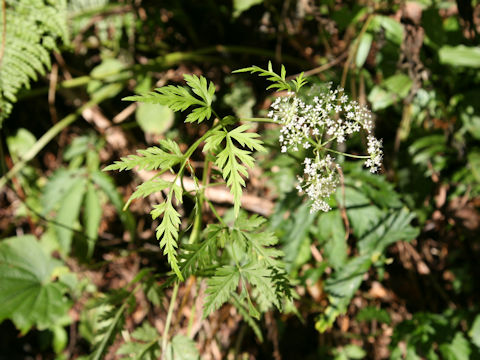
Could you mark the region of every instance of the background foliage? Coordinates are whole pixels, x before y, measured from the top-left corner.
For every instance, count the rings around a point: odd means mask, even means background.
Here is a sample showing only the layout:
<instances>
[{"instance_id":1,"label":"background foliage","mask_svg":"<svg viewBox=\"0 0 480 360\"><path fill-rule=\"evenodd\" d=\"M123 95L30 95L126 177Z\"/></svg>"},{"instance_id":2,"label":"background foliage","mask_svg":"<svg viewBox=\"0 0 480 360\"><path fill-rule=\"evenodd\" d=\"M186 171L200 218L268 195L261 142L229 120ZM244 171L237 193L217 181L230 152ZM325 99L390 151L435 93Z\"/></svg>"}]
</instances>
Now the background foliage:
<instances>
[{"instance_id":1,"label":"background foliage","mask_svg":"<svg viewBox=\"0 0 480 360\"><path fill-rule=\"evenodd\" d=\"M2 0L0 19L0 124L1 128L0 231L0 358L89 359L213 359L232 358L319 359L480 359L479 267L480 187L479 45L480 5L475 1L300 1L254 0L214 1ZM257 123L219 131L185 163L180 190L165 191L172 177L148 183L155 169L177 169L187 149L209 129L213 119L263 117L282 86L265 91L265 78L231 72L254 65L265 68L270 59L277 72L284 63L287 75L303 72L313 86L301 88L311 96L327 82L342 85L353 98L375 111L376 135L384 140L385 156L382 175L372 175L353 162L344 163L344 182L331 203L330 213L313 213L295 189L296 175L303 171L297 158L279 152L277 125ZM211 170L212 183L226 182L233 192L218 184L203 193L212 206L204 209L192 194L211 154L219 154L228 140L241 161L243 145L250 151L243 166L225 153ZM174 226L167 227L147 213L169 200ZM154 230L171 233L171 239L159 248ZM177 286L169 267L174 263L184 281ZM241 265L232 263L233 253L243 255ZM354 141L348 145L360 152L363 144ZM111 163L110 168L135 171L102 172ZM158 156L158 165L141 158ZM129 210L121 210L134 193ZM145 102L121 102L123 98Z\"/></svg>"}]
</instances>

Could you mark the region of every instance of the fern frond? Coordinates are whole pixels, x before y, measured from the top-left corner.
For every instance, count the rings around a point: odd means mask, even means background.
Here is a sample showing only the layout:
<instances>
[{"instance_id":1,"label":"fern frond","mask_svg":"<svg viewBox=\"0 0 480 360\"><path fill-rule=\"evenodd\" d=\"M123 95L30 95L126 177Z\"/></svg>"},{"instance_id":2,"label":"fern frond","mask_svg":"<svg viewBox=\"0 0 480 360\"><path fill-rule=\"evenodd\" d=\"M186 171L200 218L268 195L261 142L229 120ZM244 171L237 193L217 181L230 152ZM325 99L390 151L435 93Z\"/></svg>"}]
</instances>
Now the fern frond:
<instances>
[{"instance_id":1,"label":"fern frond","mask_svg":"<svg viewBox=\"0 0 480 360\"><path fill-rule=\"evenodd\" d=\"M247 168L252 168L254 164L254 159L251 155L253 150L262 151L266 151L263 146L261 140L257 139L258 134L245 132L251 127L248 125L243 125L228 132L224 130L214 131L206 140L204 151L209 151L217 148L225 139L225 148L217 155L215 163L222 171L222 175L234 197L234 207L235 217L239 212L241 201L242 189L245 185L244 177L248 178ZM241 149L234 144L233 140L250 149L250 150Z\"/></svg>"},{"instance_id":2,"label":"fern frond","mask_svg":"<svg viewBox=\"0 0 480 360\"><path fill-rule=\"evenodd\" d=\"M224 303L228 301L238 286L240 277L238 266L225 265L217 269L214 276L207 281L206 299L202 317L206 318L211 313L221 307Z\"/></svg>"},{"instance_id":3,"label":"fern frond","mask_svg":"<svg viewBox=\"0 0 480 360\"><path fill-rule=\"evenodd\" d=\"M291 84L286 80L286 71L284 66L282 65L280 74L274 73L272 65L269 60L268 67L266 70L261 68L257 66L253 66L236 70L232 73L237 73L248 72L252 74L258 73L259 76L266 77L268 81L273 82L267 89L275 89L279 91L293 91Z\"/></svg>"},{"instance_id":4,"label":"fern frond","mask_svg":"<svg viewBox=\"0 0 480 360\"><path fill-rule=\"evenodd\" d=\"M3 55L0 62L0 128L2 123L9 115L12 109L12 105L16 100L16 94L22 87L29 88L31 80L36 80L38 74L44 75L46 70L50 68L50 51L55 50L57 39L68 44L68 34L66 22L66 1L24 0L20 1L6 0L7 5L5 21L6 25L5 44L2 43L4 37L0 35L0 48L4 49ZM4 19L0 14L0 29L4 29Z\"/></svg>"},{"instance_id":5,"label":"fern frond","mask_svg":"<svg viewBox=\"0 0 480 360\"><path fill-rule=\"evenodd\" d=\"M136 152L140 155L130 155L126 157L122 157L120 161L116 161L102 170L106 171L117 170L121 171L128 170L135 168L139 170L166 170L181 162L180 161L184 158L178 146L174 141L168 139L166 140L161 140L160 145L169 152L167 152L159 147L151 147L144 150L139 150Z\"/></svg>"},{"instance_id":6,"label":"fern frond","mask_svg":"<svg viewBox=\"0 0 480 360\"><path fill-rule=\"evenodd\" d=\"M271 270L267 268L259 262L254 261L242 267L241 271L241 275L244 279L246 281L252 285L252 294L262 311L268 310L273 304L278 308L281 308L281 304L275 290L276 288L273 283Z\"/></svg>"},{"instance_id":7,"label":"fern frond","mask_svg":"<svg viewBox=\"0 0 480 360\"><path fill-rule=\"evenodd\" d=\"M98 343L94 344L94 351L91 356L91 360L98 360L103 359L103 357L108 348L114 340L116 336L121 330L123 326L125 320L124 313L128 304L126 302L116 310L113 308L102 315L101 321L106 322L106 326L99 330L98 335L101 339Z\"/></svg>"},{"instance_id":8,"label":"fern frond","mask_svg":"<svg viewBox=\"0 0 480 360\"><path fill-rule=\"evenodd\" d=\"M212 263L216 256L216 252L219 246L224 247L228 233L227 229L221 225L211 224L206 227L204 238L205 238L202 242L182 245L185 251L181 254L181 265L182 273L186 277L212 264Z\"/></svg>"},{"instance_id":9,"label":"fern frond","mask_svg":"<svg viewBox=\"0 0 480 360\"><path fill-rule=\"evenodd\" d=\"M154 208L151 212L152 218L155 219L163 215L160 225L156 229L156 236L159 241L160 239L160 246L165 251L163 252L167 257L168 262L173 270L179 278L183 281L183 277L178 266L177 251L178 244L177 243L178 236L181 219L180 215L173 206L171 197L168 197L165 202L154 206Z\"/></svg>"},{"instance_id":10,"label":"fern frond","mask_svg":"<svg viewBox=\"0 0 480 360\"><path fill-rule=\"evenodd\" d=\"M135 329L130 335L132 341L122 344L116 353L118 355L124 355L130 359L135 360L154 360L160 358L160 352L159 335L156 329L146 322L143 325Z\"/></svg>"},{"instance_id":11,"label":"fern frond","mask_svg":"<svg viewBox=\"0 0 480 360\"><path fill-rule=\"evenodd\" d=\"M162 191L170 187L171 183L165 180L158 178L154 178L149 180L148 180L137 187L134 193L130 197L126 203L124 209L128 208L128 207L133 200L139 198L145 198L150 195L154 193Z\"/></svg>"},{"instance_id":12,"label":"fern frond","mask_svg":"<svg viewBox=\"0 0 480 360\"><path fill-rule=\"evenodd\" d=\"M187 83L193 92L198 98L191 94L185 87L170 85L155 89L155 91L140 95L127 97L122 100L135 101L158 104L167 106L174 111L184 111L190 107L196 107L186 118L185 122L196 122L200 123L211 118L212 112L211 104L214 96L215 88L212 82L208 83L204 77L198 77L194 75L185 74L184 77Z\"/></svg>"}]
</instances>

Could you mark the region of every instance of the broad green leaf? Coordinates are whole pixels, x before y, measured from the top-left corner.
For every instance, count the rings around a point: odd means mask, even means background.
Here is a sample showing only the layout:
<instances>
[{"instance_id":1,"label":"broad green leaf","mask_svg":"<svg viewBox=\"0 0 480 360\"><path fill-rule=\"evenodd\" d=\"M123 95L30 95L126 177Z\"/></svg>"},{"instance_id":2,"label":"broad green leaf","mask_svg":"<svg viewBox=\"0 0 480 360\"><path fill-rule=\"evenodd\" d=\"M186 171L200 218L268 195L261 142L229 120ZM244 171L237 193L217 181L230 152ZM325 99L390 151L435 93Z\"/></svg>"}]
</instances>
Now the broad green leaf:
<instances>
[{"instance_id":1,"label":"broad green leaf","mask_svg":"<svg viewBox=\"0 0 480 360\"><path fill-rule=\"evenodd\" d=\"M61 200L60 206L57 213L54 226L58 239L62 253L67 254L70 250L72 239L74 234L75 224L79 217L80 211L87 185L87 179L82 177L78 177L68 193Z\"/></svg>"},{"instance_id":2,"label":"broad green leaf","mask_svg":"<svg viewBox=\"0 0 480 360\"><path fill-rule=\"evenodd\" d=\"M94 185L90 181L87 186L87 189L85 197L85 202L83 215L84 219L85 233L87 235L88 251L88 258L93 254L95 243L98 238L98 232L100 223L102 216L102 205L100 201L99 197Z\"/></svg>"},{"instance_id":3,"label":"broad green leaf","mask_svg":"<svg viewBox=\"0 0 480 360\"><path fill-rule=\"evenodd\" d=\"M477 315L468 334L470 336L472 343L476 345L479 349L480 347L480 315Z\"/></svg>"},{"instance_id":4,"label":"broad green leaf","mask_svg":"<svg viewBox=\"0 0 480 360\"><path fill-rule=\"evenodd\" d=\"M376 29L379 30L380 27L385 29L385 35L388 40L397 45L401 45L403 40L404 32L404 28L402 24L396 20L390 17L382 15L376 15L373 19L371 26Z\"/></svg>"},{"instance_id":5,"label":"broad green leaf","mask_svg":"<svg viewBox=\"0 0 480 360\"><path fill-rule=\"evenodd\" d=\"M168 345L166 351L166 360L199 360L200 356L198 350L195 345L194 341L183 335L175 335L171 341Z\"/></svg>"},{"instance_id":6,"label":"broad green leaf","mask_svg":"<svg viewBox=\"0 0 480 360\"><path fill-rule=\"evenodd\" d=\"M443 356L443 359L448 360L469 360L471 352L470 344L461 332L457 332L454 337L452 342L449 344L444 343L439 346L440 351Z\"/></svg>"},{"instance_id":7,"label":"broad green leaf","mask_svg":"<svg viewBox=\"0 0 480 360\"><path fill-rule=\"evenodd\" d=\"M373 38L372 34L371 34L367 32L363 34L361 38L359 39L359 43L356 55L355 61L357 68L362 68L369 54Z\"/></svg>"},{"instance_id":8,"label":"broad green leaf","mask_svg":"<svg viewBox=\"0 0 480 360\"><path fill-rule=\"evenodd\" d=\"M374 86L368 96L368 100L372 103L372 108L374 111L386 108L396 102L404 98L408 94L413 83L411 79L407 75L401 74L396 74L384 80L381 84Z\"/></svg>"},{"instance_id":9,"label":"broad green leaf","mask_svg":"<svg viewBox=\"0 0 480 360\"><path fill-rule=\"evenodd\" d=\"M139 105L136 110L136 118L137 122L143 131L146 133L158 135L164 134L167 130L171 128L174 120L174 113L171 109L164 105L144 103Z\"/></svg>"},{"instance_id":10,"label":"broad green leaf","mask_svg":"<svg viewBox=\"0 0 480 360\"><path fill-rule=\"evenodd\" d=\"M233 12L233 17L235 18L239 16L239 15L253 6L263 3L263 0L234 0L233 7L234 11Z\"/></svg>"},{"instance_id":11,"label":"broad green leaf","mask_svg":"<svg viewBox=\"0 0 480 360\"><path fill-rule=\"evenodd\" d=\"M50 177L42 192L41 200L43 207L43 214L48 216L50 212L56 208L59 204L71 191L73 186L77 184L79 178L86 176L84 170L68 170L64 168L60 168Z\"/></svg>"},{"instance_id":12,"label":"broad green leaf","mask_svg":"<svg viewBox=\"0 0 480 360\"><path fill-rule=\"evenodd\" d=\"M451 65L457 67L463 67L480 68L480 47L469 47L462 45L457 46L442 46L439 51L439 59L442 64Z\"/></svg>"},{"instance_id":13,"label":"broad green leaf","mask_svg":"<svg viewBox=\"0 0 480 360\"><path fill-rule=\"evenodd\" d=\"M328 212L320 214L318 221L318 240L323 242L323 250L324 248L326 258L334 269L339 269L345 262L347 258L347 247L344 224L339 210L332 210Z\"/></svg>"},{"instance_id":14,"label":"broad green leaf","mask_svg":"<svg viewBox=\"0 0 480 360\"><path fill-rule=\"evenodd\" d=\"M156 329L147 322L143 322L142 326L136 328L131 334L131 340L121 345L116 354L119 355L126 355L126 358L134 360L155 360L160 358L160 342L159 344L160 337Z\"/></svg>"},{"instance_id":15,"label":"broad green leaf","mask_svg":"<svg viewBox=\"0 0 480 360\"><path fill-rule=\"evenodd\" d=\"M17 130L15 135L7 137L6 141L9 151L9 152L14 160L17 161L25 155L31 148L35 144L36 140L35 136L30 132L23 128Z\"/></svg>"},{"instance_id":16,"label":"broad green leaf","mask_svg":"<svg viewBox=\"0 0 480 360\"><path fill-rule=\"evenodd\" d=\"M61 262L53 258L45 253L34 236L26 236L10 238L0 241L0 322L7 318L12 320L16 327L20 329L22 333L26 333L33 325L42 330L61 324L65 325L70 321L67 314L71 304L64 295L65 287L53 279L55 269L62 266Z\"/></svg>"},{"instance_id":17,"label":"broad green leaf","mask_svg":"<svg viewBox=\"0 0 480 360\"><path fill-rule=\"evenodd\" d=\"M101 171L97 171L90 174L91 180L106 194L110 201L114 206L120 219L125 227L130 233L132 239L134 239L136 231L134 219L131 213L127 210L123 210L124 204L123 200L121 196L117 190L113 181L109 176Z\"/></svg>"}]
</instances>

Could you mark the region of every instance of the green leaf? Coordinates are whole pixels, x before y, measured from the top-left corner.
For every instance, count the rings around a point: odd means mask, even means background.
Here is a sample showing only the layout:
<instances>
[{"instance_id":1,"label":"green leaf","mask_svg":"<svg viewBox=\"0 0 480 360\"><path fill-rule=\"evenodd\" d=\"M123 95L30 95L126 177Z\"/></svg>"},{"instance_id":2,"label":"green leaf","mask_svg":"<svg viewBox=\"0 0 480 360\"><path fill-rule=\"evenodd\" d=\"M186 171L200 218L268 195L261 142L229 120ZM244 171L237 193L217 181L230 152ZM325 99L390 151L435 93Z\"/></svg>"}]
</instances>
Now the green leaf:
<instances>
[{"instance_id":1,"label":"green leaf","mask_svg":"<svg viewBox=\"0 0 480 360\"><path fill-rule=\"evenodd\" d=\"M325 252L325 257L334 269L340 269L344 264L347 258L347 247L344 224L339 210L332 210L328 212L321 214L318 219L318 232L317 232L319 241L323 241L324 243L323 247Z\"/></svg>"},{"instance_id":2,"label":"green leaf","mask_svg":"<svg viewBox=\"0 0 480 360\"><path fill-rule=\"evenodd\" d=\"M440 63L457 67L461 67L480 68L480 47L469 47L462 45L458 45L456 46L442 46L439 51L439 57Z\"/></svg>"},{"instance_id":3,"label":"green leaf","mask_svg":"<svg viewBox=\"0 0 480 360\"><path fill-rule=\"evenodd\" d=\"M396 74L384 80L380 85L374 86L368 96L368 100L372 103L372 108L374 111L386 108L391 105L407 96L413 83L411 79L407 75L403 74Z\"/></svg>"},{"instance_id":4,"label":"green leaf","mask_svg":"<svg viewBox=\"0 0 480 360\"><path fill-rule=\"evenodd\" d=\"M259 305L262 311L266 311L273 305L280 309L281 308L281 304L275 290L275 285L272 280L272 275L271 270L268 269L263 265L257 262L252 262L242 267L240 273L243 279L252 285L252 294Z\"/></svg>"},{"instance_id":5,"label":"green leaf","mask_svg":"<svg viewBox=\"0 0 480 360\"><path fill-rule=\"evenodd\" d=\"M136 328L131 334L131 338L136 341L129 341L121 345L116 354L119 355L126 355L129 359L136 360L155 360L160 358L159 334L155 328L151 326L148 322L144 322L141 326Z\"/></svg>"},{"instance_id":6,"label":"green leaf","mask_svg":"<svg viewBox=\"0 0 480 360\"><path fill-rule=\"evenodd\" d=\"M12 320L15 325L24 335L33 325L41 330L61 324L66 325L70 320L67 313L72 303L64 297L65 287L53 279L55 269L63 265L59 261L44 253L35 237L29 235L20 237L8 238L0 242L0 322L7 318Z\"/></svg>"},{"instance_id":7,"label":"green leaf","mask_svg":"<svg viewBox=\"0 0 480 360\"><path fill-rule=\"evenodd\" d=\"M470 336L472 343L476 345L479 349L480 347L480 315L477 315L468 334Z\"/></svg>"},{"instance_id":8,"label":"green leaf","mask_svg":"<svg viewBox=\"0 0 480 360\"><path fill-rule=\"evenodd\" d=\"M215 275L207 280L207 286L205 303L203 313L203 317L205 318L210 314L222 306L226 302L228 301L238 286L240 277L239 270L237 267L229 265L225 265L215 270Z\"/></svg>"},{"instance_id":9,"label":"green leaf","mask_svg":"<svg viewBox=\"0 0 480 360\"><path fill-rule=\"evenodd\" d=\"M443 356L443 359L450 360L466 360L470 359L471 350L470 345L468 341L461 332L457 332L454 337L452 342L450 344L446 343L440 345L439 348L440 352Z\"/></svg>"},{"instance_id":10,"label":"green leaf","mask_svg":"<svg viewBox=\"0 0 480 360\"><path fill-rule=\"evenodd\" d=\"M234 0L233 5L233 17L236 18L242 13L247 10L253 6L263 3L263 0Z\"/></svg>"},{"instance_id":11,"label":"green leaf","mask_svg":"<svg viewBox=\"0 0 480 360\"><path fill-rule=\"evenodd\" d=\"M165 202L155 206L151 213L153 219L163 215L160 225L156 229L156 235L160 242L160 246L164 251L164 255L167 255L168 262L179 278L179 279L183 281L183 277L178 266L177 251L178 244L177 243L179 228L181 223L181 219L180 215L173 206L171 197L169 196ZM181 189L176 185L172 184L173 187L178 187L181 195ZM177 201L181 201L181 198L177 198Z\"/></svg>"},{"instance_id":12,"label":"green leaf","mask_svg":"<svg viewBox=\"0 0 480 360\"><path fill-rule=\"evenodd\" d=\"M286 73L285 68L282 64L281 71L280 75L274 72L271 62L269 62L267 71L257 66L253 66L236 70L232 72L237 73L248 72L252 74L258 73L262 77L266 77L268 81L273 82L267 89L274 89L278 91L293 91L293 89L289 82L286 79Z\"/></svg>"},{"instance_id":13,"label":"green leaf","mask_svg":"<svg viewBox=\"0 0 480 360\"><path fill-rule=\"evenodd\" d=\"M225 243L225 239L227 235L227 229L221 225L213 224L209 224L204 232L205 239L200 242L192 244L183 244L183 252L181 255L181 263L180 267L185 278L194 273L212 264L212 263L216 256L217 247L217 243Z\"/></svg>"},{"instance_id":14,"label":"green leaf","mask_svg":"<svg viewBox=\"0 0 480 360\"><path fill-rule=\"evenodd\" d=\"M196 360L200 359L199 353L194 341L183 335L175 335L171 341L168 345L166 351L166 360Z\"/></svg>"},{"instance_id":15,"label":"green leaf","mask_svg":"<svg viewBox=\"0 0 480 360\"><path fill-rule=\"evenodd\" d=\"M134 168L138 168L138 170L167 170L179 163L183 160L183 155L175 142L169 139L160 140L160 144L165 150L159 147L151 147L144 150L139 150L136 152L140 155L131 155L121 158L122 159L104 168L103 171L120 170L118 171L130 170Z\"/></svg>"},{"instance_id":16,"label":"green leaf","mask_svg":"<svg viewBox=\"0 0 480 360\"><path fill-rule=\"evenodd\" d=\"M184 74L184 78L189 86L191 87L193 92L197 95L202 98L202 99L208 108L211 105L215 91L215 87L213 82L207 83L207 80L203 77L198 77L195 75Z\"/></svg>"},{"instance_id":17,"label":"green leaf","mask_svg":"<svg viewBox=\"0 0 480 360\"><path fill-rule=\"evenodd\" d=\"M134 239L136 232L135 222L133 217L129 210L123 210L124 204L123 200L121 196L117 190L113 181L109 176L101 171L97 171L90 174L91 180L106 194L110 201L114 206L122 222L125 227L130 233L131 238Z\"/></svg>"},{"instance_id":18,"label":"green leaf","mask_svg":"<svg viewBox=\"0 0 480 360\"><path fill-rule=\"evenodd\" d=\"M102 205L96 190L93 184L90 181L87 186L87 191L85 197L85 202L83 216L84 214L84 219L85 233L89 239L87 239L88 245L88 257L90 257L93 253L95 243L98 238L98 232L100 223L102 216Z\"/></svg>"},{"instance_id":19,"label":"green leaf","mask_svg":"<svg viewBox=\"0 0 480 360\"><path fill-rule=\"evenodd\" d=\"M212 112L211 105L215 91L215 87L212 82L208 83L204 77L198 77L194 75L185 74L184 77L187 83L195 94L201 98L201 100L194 96L184 87L171 85L158 88L154 91L141 95L127 97L122 100L129 101L137 101L146 103L164 105L175 111L184 111L188 108L193 106L197 107L187 116L186 122L201 122L210 118Z\"/></svg>"},{"instance_id":20,"label":"green leaf","mask_svg":"<svg viewBox=\"0 0 480 360\"><path fill-rule=\"evenodd\" d=\"M357 69L358 68L362 68L367 58L370 51L371 45L373 41L373 37L372 34L368 33L364 33L360 39L358 40L359 44L357 49L355 61Z\"/></svg>"},{"instance_id":21,"label":"green leaf","mask_svg":"<svg viewBox=\"0 0 480 360\"><path fill-rule=\"evenodd\" d=\"M155 177L146 181L137 187L134 193L130 197L126 204L125 204L124 208L127 208L134 199L141 198L145 198L154 193L162 191L170 187L172 183L157 177Z\"/></svg>"},{"instance_id":22,"label":"green leaf","mask_svg":"<svg viewBox=\"0 0 480 360\"><path fill-rule=\"evenodd\" d=\"M74 233L75 223L78 219L80 214L80 210L87 187L87 179L82 177L78 177L68 193L62 198L56 217L54 227L57 235L61 250L66 255L70 250L72 240Z\"/></svg>"},{"instance_id":23,"label":"green leaf","mask_svg":"<svg viewBox=\"0 0 480 360\"><path fill-rule=\"evenodd\" d=\"M229 188L234 197L234 208L235 216L238 215L241 203L242 187L246 185L243 177L248 178L247 167L252 168L254 164L254 159L251 155L252 151L244 150L239 148L234 144L233 140L237 141L240 145L245 146L251 150L264 151L261 140L257 139L259 135L255 133L249 133L245 132L251 127L248 125L242 125L228 132L224 131L214 131L206 140L204 151L212 150L220 145L223 140L226 139L226 144L224 149L217 155L215 163L222 171L222 176L226 181Z\"/></svg>"},{"instance_id":24,"label":"green leaf","mask_svg":"<svg viewBox=\"0 0 480 360\"><path fill-rule=\"evenodd\" d=\"M142 130L146 133L158 135L164 134L173 125L174 119L174 113L171 109L164 105L144 103L139 105L136 110L136 120Z\"/></svg>"}]
</instances>

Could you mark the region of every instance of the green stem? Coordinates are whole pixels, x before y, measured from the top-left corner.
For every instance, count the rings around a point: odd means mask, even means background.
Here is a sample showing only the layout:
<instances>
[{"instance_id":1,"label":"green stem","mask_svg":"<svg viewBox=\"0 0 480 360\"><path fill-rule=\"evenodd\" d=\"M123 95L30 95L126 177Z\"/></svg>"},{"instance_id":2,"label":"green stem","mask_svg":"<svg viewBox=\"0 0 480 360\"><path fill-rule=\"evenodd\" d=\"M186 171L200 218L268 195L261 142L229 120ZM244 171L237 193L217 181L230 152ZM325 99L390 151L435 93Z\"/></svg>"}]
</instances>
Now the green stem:
<instances>
[{"instance_id":1,"label":"green stem","mask_svg":"<svg viewBox=\"0 0 480 360\"><path fill-rule=\"evenodd\" d=\"M239 121L254 122L274 123L278 123L279 122L272 120L274 119L266 118L239 118Z\"/></svg>"},{"instance_id":2,"label":"green stem","mask_svg":"<svg viewBox=\"0 0 480 360\"><path fill-rule=\"evenodd\" d=\"M331 149L324 149L324 150L337 154L342 155L348 157L362 159L367 159L371 157L367 155L355 155L341 152Z\"/></svg>"},{"instance_id":3,"label":"green stem","mask_svg":"<svg viewBox=\"0 0 480 360\"><path fill-rule=\"evenodd\" d=\"M179 287L179 283L177 280L174 285L172 296L170 300L170 303L168 311L167 316L164 333L162 339L162 360L166 359L166 353L168 341L168 335L172 319L172 317L173 311L177 296Z\"/></svg>"},{"instance_id":4,"label":"green stem","mask_svg":"<svg viewBox=\"0 0 480 360\"><path fill-rule=\"evenodd\" d=\"M83 105L74 112L57 123L44 134L22 158L19 162L14 165L0 180L0 189L21 170L22 170L27 163L31 160L56 136L64 129L76 120L79 115L85 110L93 106L98 104L108 97L108 95L97 97L92 99Z\"/></svg>"}]
</instances>

